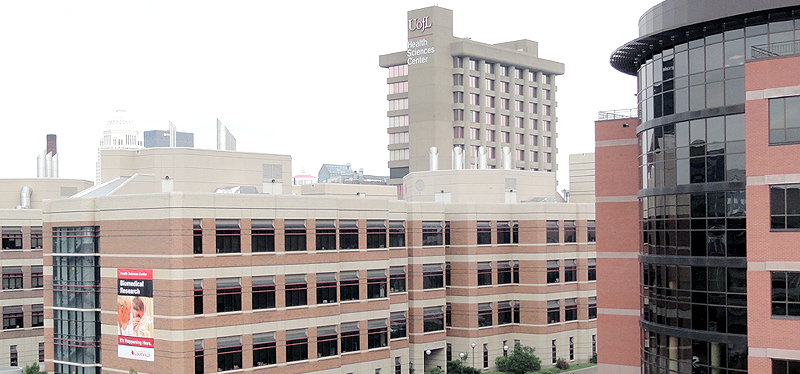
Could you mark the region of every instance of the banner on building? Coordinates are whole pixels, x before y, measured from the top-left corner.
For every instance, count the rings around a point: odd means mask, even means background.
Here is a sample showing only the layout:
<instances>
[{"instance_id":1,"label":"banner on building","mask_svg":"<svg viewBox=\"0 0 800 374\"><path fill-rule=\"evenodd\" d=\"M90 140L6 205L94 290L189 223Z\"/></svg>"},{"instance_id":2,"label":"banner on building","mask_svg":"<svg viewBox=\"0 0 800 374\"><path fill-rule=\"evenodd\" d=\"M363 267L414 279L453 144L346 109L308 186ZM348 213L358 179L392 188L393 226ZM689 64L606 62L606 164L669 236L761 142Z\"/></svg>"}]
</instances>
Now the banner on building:
<instances>
[{"instance_id":1,"label":"banner on building","mask_svg":"<svg viewBox=\"0 0 800 374\"><path fill-rule=\"evenodd\" d=\"M118 269L118 357L147 361L154 361L153 318L154 314L153 305L153 269Z\"/></svg>"}]
</instances>

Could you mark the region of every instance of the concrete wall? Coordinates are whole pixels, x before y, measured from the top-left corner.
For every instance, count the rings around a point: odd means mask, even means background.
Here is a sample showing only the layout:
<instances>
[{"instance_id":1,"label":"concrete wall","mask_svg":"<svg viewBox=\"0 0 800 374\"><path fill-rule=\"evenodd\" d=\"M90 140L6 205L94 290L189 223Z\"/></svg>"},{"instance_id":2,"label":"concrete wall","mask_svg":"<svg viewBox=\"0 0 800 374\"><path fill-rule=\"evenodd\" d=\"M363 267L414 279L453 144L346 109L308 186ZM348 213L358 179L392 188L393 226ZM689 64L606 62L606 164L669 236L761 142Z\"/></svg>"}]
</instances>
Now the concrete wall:
<instances>
[{"instance_id":1,"label":"concrete wall","mask_svg":"<svg viewBox=\"0 0 800 374\"><path fill-rule=\"evenodd\" d=\"M583 153L581 154L573 154L569 155L569 178L570 182L569 201L577 203L595 203L595 153Z\"/></svg>"}]
</instances>

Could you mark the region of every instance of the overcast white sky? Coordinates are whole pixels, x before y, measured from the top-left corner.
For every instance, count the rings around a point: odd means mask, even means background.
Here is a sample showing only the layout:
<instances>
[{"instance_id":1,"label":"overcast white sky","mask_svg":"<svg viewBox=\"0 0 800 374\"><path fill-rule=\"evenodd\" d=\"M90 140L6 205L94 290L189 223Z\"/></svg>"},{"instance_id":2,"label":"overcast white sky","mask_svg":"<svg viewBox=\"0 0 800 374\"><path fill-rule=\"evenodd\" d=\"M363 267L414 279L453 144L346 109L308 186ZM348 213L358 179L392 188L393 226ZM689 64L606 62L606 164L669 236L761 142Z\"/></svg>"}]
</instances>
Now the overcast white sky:
<instances>
[{"instance_id":1,"label":"overcast white sky","mask_svg":"<svg viewBox=\"0 0 800 374\"><path fill-rule=\"evenodd\" d=\"M0 2L0 111L3 145L0 149L0 178L36 177L36 157L45 147L45 134L57 133L61 177L93 180L97 146L106 123L117 109L128 110L138 130L166 129L170 120L182 131L194 133L196 148L216 148L216 117L237 137L237 150L292 155L294 175L303 169L314 176L323 163L350 163L370 174L388 175L386 71L378 66L378 55L406 50L406 11L436 5L454 10L454 35L490 44L526 38L539 42L539 57L564 63L566 74L557 78L559 188L566 188L568 154L594 151L593 125L598 111L635 107L635 79L613 70L607 60L614 49L637 37L639 17L658 0L582 1L362 1L45 1L7 0Z\"/></svg>"}]
</instances>

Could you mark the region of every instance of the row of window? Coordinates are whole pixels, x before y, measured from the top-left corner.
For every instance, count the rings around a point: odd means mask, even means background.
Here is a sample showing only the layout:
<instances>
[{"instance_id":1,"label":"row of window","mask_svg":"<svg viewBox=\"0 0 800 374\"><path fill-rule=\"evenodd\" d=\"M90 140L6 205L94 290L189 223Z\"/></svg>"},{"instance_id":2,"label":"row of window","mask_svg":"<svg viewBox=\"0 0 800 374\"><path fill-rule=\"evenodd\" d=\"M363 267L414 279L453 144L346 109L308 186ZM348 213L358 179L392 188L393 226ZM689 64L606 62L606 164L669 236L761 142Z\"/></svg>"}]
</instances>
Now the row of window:
<instances>
[{"instance_id":1,"label":"row of window","mask_svg":"<svg viewBox=\"0 0 800 374\"><path fill-rule=\"evenodd\" d=\"M558 220L546 220L546 243L560 243L560 234L559 236L560 226ZM563 243L577 243L577 230L576 221L572 220L564 220L563 235ZM594 220L589 220L587 223L587 235L586 242L596 242L596 225Z\"/></svg>"},{"instance_id":2,"label":"row of window","mask_svg":"<svg viewBox=\"0 0 800 374\"><path fill-rule=\"evenodd\" d=\"M394 133L390 133L389 136L389 144L399 144L408 143L409 141L409 132L405 131L405 132Z\"/></svg>"},{"instance_id":3,"label":"row of window","mask_svg":"<svg viewBox=\"0 0 800 374\"><path fill-rule=\"evenodd\" d=\"M326 304L360 299L360 279L357 271L344 271L337 273L317 273L316 278L316 304ZM373 269L367 271L367 299L384 298L390 293L406 292L406 278L405 267L390 267L388 278L385 269ZM218 278L216 284L217 312L229 312L242 310L241 296L242 290L240 278ZM276 308L276 285L273 276L254 276L252 280L252 310ZM284 285L285 307L308 305L308 283L305 274L286 275ZM424 288L443 288L442 264L426 265L428 271L424 276ZM194 314L203 314L203 287L202 280L194 280Z\"/></svg>"},{"instance_id":4,"label":"row of window","mask_svg":"<svg viewBox=\"0 0 800 374\"><path fill-rule=\"evenodd\" d=\"M539 114L539 104L542 108L541 114L547 116L551 116L552 110L552 106L548 104L541 104L534 102L527 102L527 113L532 114ZM477 110L470 110L469 122L480 123L481 121L481 111ZM515 112L522 113L526 112L526 106L524 101L516 100L515 99L513 108ZM495 119L496 113L492 112L484 112L485 124L496 125ZM501 101L501 109L510 110L510 100L502 98ZM463 100L461 92L454 92L454 101ZM491 100L489 108L494 108L494 100ZM505 126L509 126L507 119ZM494 99L490 96L485 97ZM506 115L504 116L507 118L510 116Z\"/></svg>"},{"instance_id":5,"label":"row of window","mask_svg":"<svg viewBox=\"0 0 800 374\"><path fill-rule=\"evenodd\" d=\"M9 362L9 366L16 367L14 366L19 366L19 353L17 349L17 345L10 345L9 350L9 355L10 359ZM44 342L38 344L38 362L44 362L45 357L44 352Z\"/></svg>"},{"instance_id":6,"label":"row of window","mask_svg":"<svg viewBox=\"0 0 800 374\"><path fill-rule=\"evenodd\" d=\"M513 73L515 79L525 79L524 69L503 65L499 65L499 75L505 77L510 77L510 73ZM474 71L480 71L478 67L480 60L458 57L453 57L453 68L464 68L464 60L468 61L469 70ZM481 62L484 68L484 73L489 74L495 74L495 63L485 61ZM537 72L529 69L527 77L529 82L537 82ZM550 77L547 73L542 73L541 78L541 83L546 84L550 84Z\"/></svg>"},{"instance_id":7,"label":"row of window","mask_svg":"<svg viewBox=\"0 0 800 374\"><path fill-rule=\"evenodd\" d=\"M23 280L24 274L21 267L2 267L2 290L23 289ZM30 275L31 283L31 288L43 288L43 275L42 266L32 266Z\"/></svg>"},{"instance_id":8,"label":"row of window","mask_svg":"<svg viewBox=\"0 0 800 374\"><path fill-rule=\"evenodd\" d=\"M350 352L357 352L362 350L360 322L348 322L337 325L321 326L317 327L316 341L317 345L317 358L328 357ZM244 368L242 360L243 346L241 336L217 337L217 372L236 370ZM252 368L277 364L277 352L278 342L275 337L275 332L253 334L252 338L253 342L252 351L253 355ZM286 362L309 360L309 337L306 329L286 330L286 339L281 342L286 351ZM365 349L375 349L388 346L389 330L385 318L366 321L367 340ZM397 312L391 314L391 339L402 338L406 336L406 321L405 312ZM195 373L204 373L204 340L196 340L195 345Z\"/></svg>"},{"instance_id":9,"label":"row of window","mask_svg":"<svg viewBox=\"0 0 800 374\"><path fill-rule=\"evenodd\" d=\"M497 157L496 147L474 145L470 145L470 154L472 158L477 158L481 153L481 146L485 149L487 159L496 159ZM540 152L537 150L531 150L529 160L533 162L539 162L539 153L543 155L542 159L544 163L552 163L552 152ZM515 149L515 160L520 161L525 161L526 157L525 156L526 151L523 149ZM488 168L495 168L495 165L487 165ZM474 170L477 166L473 163L471 165ZM456 126L455 130L464 129Z\"/></svg>"},{"instance_id":10,"label":"row of window","mask_svg":"<svg viewBox=\"0 0 800 374\"><path fill-rule=\"evenodd\" d=\"M481 140L481 133L484 134L483 139L487 142L497 142L496 130L492 129L485 129L482 131L478 128L469 128L469 138L472 140ZM499 138L501 143L511 143L511 132L507 131L500 131L500 136ZM454 138L458 139L465 138L464 127L456 126L454 128ZM526 143L525 139L526 137L524 133L515 133L514 137L516 145L523 145ZM539 135L533 134L528 134L528 144L535 146L539 146ZM552 137L548 136L542 136L542 145L545 147L552 147ZM397 134L405 134L405 142L408 142L407 133L400 133L390 134L390 144L395 144L391 142Z\"/></svg>"},{"instance_id":11,"label":"row of window","mask_svg":"<svg viewBox=\"0 0 800 374\"><path fill-rule=\"evenodd\" d=\"M575 259L568 259L564 260L564 277L563 282L568 283L577 281L577 264ZM546 270L547 282L548 284L555 283L560 283L559 275L560 273L559 260L548 260ZM587 272L587 281L596 281L596 259L592 258L588 259Z\"/></svg>"},{"instance_id":12,"label":"row of window","mask_svg":"<svg viewBox=\"0 0 800 374\"><path fill-rule=\"evenodd\" d=\"M480 100L480 94L476 93L469 93L469 105L480 106L483 102L483 106L490 108L496 108L497 101L495 96L485 95L483 101ZM464 91L453 91L454 104L464 104ZM510 98L501 98L499 100L499 109L510 110ZM514 87L514 94L521 96L525 96L525 85L515 84ZM538 88L534 86L529 86L527 91L530 98L538 98ZM545 100L550 100L551 92L549 89L542 89L542 95ZM501 82L501 91L504 93L508 93L508 88L511 86L506 82ZM515 104L520 108L523 106L519 104ZM517 103L522 103L522 101L517 101ZM517 109L517 111L522 111L521 109ZM487 79L487 82L492 80Z\"/></svg>"},{"instance_id":13,"label":"row of window","mask_svg":"<svg viewBox=\"0 0 800 374\"><path fill-rule=\"evenodd\" d=\"M24 315L22 306L5 306L2 308L3 320L3 330L24 328L23 317ZM31 308L31 327L42 327L44 324L44 319L43 304L34 304Z\"/></svg>"},{"instance_id":14,"label":"row of window","mask_svg":"<svg viewBox=\"0 0 800 374\"><path fill-rule=\"evenodd\" d=\"M21 227L12 227L4 226L1 231L1 245L3 250L19 250L23 249L23 236ZM31 240L30 249L42 249L43 240L42 227L31 227Z\"/></svg>"},{"instance_id":15,"label":"row of window","mask_svg":"<svg viewBox=\"0 0 800 374\"><path fill-rule=\"evenodd\" d=\"M549 300L547 303L547 323L552 324L561 322L561 306L562 304L560 300ZM565 299L563 303L564 319L565 322L574 321L578 319L577 305L577 301L574 297L569 299ZM596 297L589 297L588 306L588 319L597 319L597 308Z\"/></svg>"},{"instance_id":16,"label":"row of window","mask_svg":"<svg viewBox=\"0 0 800 374\"><path fill-rule=\"evenodd\" d=\"M454 116L453 121L464 121L464 109L453 109ZM530 130L539 130L539 119L535 118L529 118L528 121ZM519 129L524 129L525 118L515 116L514 121L515 127ZM511 117L508 115L500 115L500 126L510 126ZM390 121L390 127L404 126L408 126L407 117L405 123L398 119ZM548 120L542 120L542 131L552 131L552 123ZM463 138L463 132L464 134L463 126L455 126L456 128L460 128L462 130L454 130L456 134L462 134L461 136L455 136L458 138ZM488 121L487 123L494 124L494 114L490 113L487 113ZM473 122L480 123L479 119ZM398 116L389 118L398 118L402 116ZM476 115L471 113L471 117ZM391 126L392 124L396 124L396 126ZM488 114L492 114L492 116L488 116Z\"/></svg>"}]
</instances>

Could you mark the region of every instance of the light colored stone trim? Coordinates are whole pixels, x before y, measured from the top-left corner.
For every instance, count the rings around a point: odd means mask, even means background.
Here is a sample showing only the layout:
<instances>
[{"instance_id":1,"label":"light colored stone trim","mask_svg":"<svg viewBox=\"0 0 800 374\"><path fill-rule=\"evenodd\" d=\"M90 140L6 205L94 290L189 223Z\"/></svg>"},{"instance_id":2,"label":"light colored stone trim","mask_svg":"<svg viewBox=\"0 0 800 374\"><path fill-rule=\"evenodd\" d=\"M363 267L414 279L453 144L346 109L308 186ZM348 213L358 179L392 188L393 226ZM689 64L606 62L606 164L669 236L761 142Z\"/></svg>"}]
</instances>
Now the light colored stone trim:
<instances>
[{"instance_id":1,"label":"light colored stone trim","mask_svg":"<svg viewBox=\"0 0 800 374\"><path fill-rule=\"evenodd\" d=\"M605 364L601 363L597 365L598 370L598 374L639 374L642 369L638 366L627 366L621 365Z\"/></svg>"},{"instance_id":2,"label":"light colored stone trim","mask_svg":"<svg viewBox=\"0 0 800 374\"><path fill-rule=\"evenodd\" d=\"M639 253L638 251L634 252L597 252L597 258L618 259L638 259Z\"/></svg>"},{"instance_id":3,"label":"light colored stone trim","mask_svg":"<svg viewBox=\"0 0 800 374\"><path fill-rule=\"evenodd\" d=\"M598 308L598 314L612 315L627 316L633 316L640 317L640 309L630 309L608 308Z\"/></svg>"},{"instance_id":4,"label":"light colored stone trim","mask_svg":"<svg viewBox=\"0 0 800 374\"><path fill-rule=\"evenodd\" d=\"M761 90L747 91L746 94L746 101L776 98L780 97L800 95L800 86L791 86L787 87L782 87L765 89Z\"/></svg>"},{"instance_id":5,"label":"light colored stone trim","mask_svg":"<svg viewBox=\"0 0 800 374\"><path fill-rule=\"evenodd\" d=\"M747 177L746 182L747 186L771 185L782 184L796 183L800 183L800 174L780 174L776 175L752 176Z\"/></svg>"},{"instance_id":6,"label":"light colored stone trim","mask_svg":"<svg viewBox=\"0 0 800 374\"><path fill-rule=\"evenodd\" d=\"M41 297L35 298L37 297L29 298L10 298L10 293L4 296L6 297L0 298L0 308L6 306L21 306L37 304L43 304L43 298ZM18 289L13 291L19 291Z\"/></svg>"},{"instance_id":7,"label":"light colored stone trim","mask_svg":"<svg viewBox=\"0 0 800 374\"><path fill-rule=\"evenodd\" d=\"M800 360L800 350L793 350L770 348L749 347L748 352L749 356L755 357L766 358L772 358L792 360Z\"/></svg>"},{"instance_id":8,"label":"light colored stone trim","mask_svg":"<svg viewBox=\"0 0 800 374\"><path fill-rule=\"evenodd\" d=\"M600 141L595 141L595 147L598 148L602 147L621 146L638 145L638 138L630 138L628 139L620 139Z\"/></svg>"},{"instance_id":9,"label":"light colored stone trim","mask_svg":"<svg viewBox=\"0 0 800 374\"><path fill-rule=\"evenodd\" d=\"M638 197L634 195L632 196L596 196L596 203L612 203L633 202L638 202Z\"/></svg>"},{"instance_id":10,"label":"light colored stone trim","mask_svg":"<svg viewBox=\"0 0 800 374\"><path fill-rule=\"evenodd\" d=\"M560 300L572 298L581 298L596 297L596 290L582 290L580 291L570 291L546 293L538 293L534 294L528 293L502 293L489 295L475 296L450 296L446 298L447 302L463 304L470 304L514 300L525 301L545 301L558 299ZM563 286L563 283L558 284Z\"/></svg>"},{"instance_id":11,"label":"light colored stone trim","mask_svg":"<svg viewBox=\"0 0 800 374\"><path fill-rule=\"evenodd\" d=\"M12 267L35 266L43 266L43 260L41 256L37 258L32 258L12 259L4 258L2 261L2 267Z\"/></svg>"},{"instance_id":12,"label":"light colored stone trim","mask_svg":"<svg viewBox=\"0 0 800 374\"><path fill-rule=\"evenodd\" d=\"M758 271L800 271L800 262L782 262L769 261L765 262L748 262L747 270L755 272Z\"/></svg>"}]
</instances>

